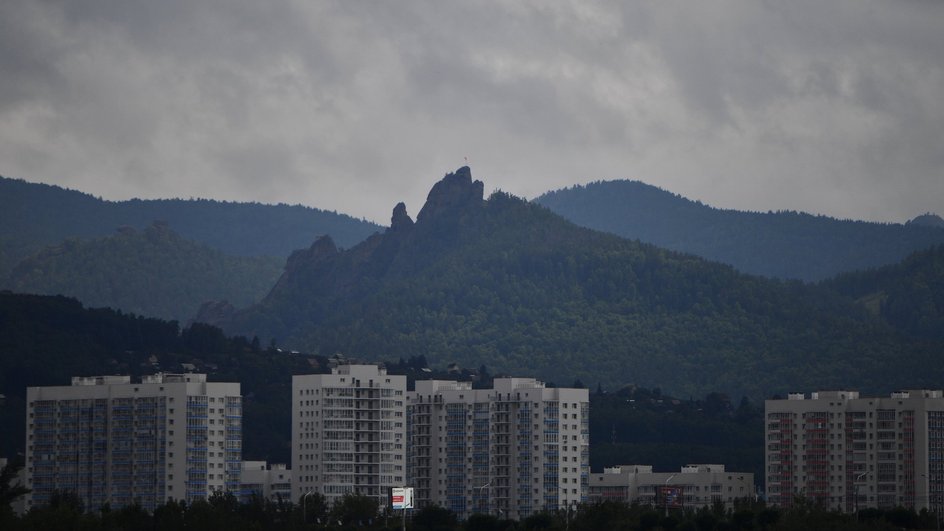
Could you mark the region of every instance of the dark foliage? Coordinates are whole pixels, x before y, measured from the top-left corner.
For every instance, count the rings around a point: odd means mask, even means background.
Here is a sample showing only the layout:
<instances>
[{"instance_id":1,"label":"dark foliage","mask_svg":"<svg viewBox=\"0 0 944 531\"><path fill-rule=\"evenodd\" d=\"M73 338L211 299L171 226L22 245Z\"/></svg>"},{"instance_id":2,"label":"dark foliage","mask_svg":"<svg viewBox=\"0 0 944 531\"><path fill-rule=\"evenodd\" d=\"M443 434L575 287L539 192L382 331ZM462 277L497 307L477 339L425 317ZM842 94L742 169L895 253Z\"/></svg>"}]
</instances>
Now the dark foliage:
<instances>
[{"instance_id":1,"label":"dark foliage","mask_svg":"<svg viewBox=\"0 0 944 531\"><path fill-rule=\"evenodd\" d=\"M834 279L824 282L824 286L855 299L864 307L907 336L935 340L944 340L944 246L938 246L915 253L901 263L861 272L843 274Z\"/></svg>"},{"instance_id":2,"label":"dark foliage","mask_svg":"<svg viewBox=\"0 0 944 531\"><path fill-rule=\"evenodd\" d=\"M86 241L69 240L60 245L48 248L22 261L14 269L6 283L13 290L26 293L73 296L92 307L110 307L137 314L183 321L192 317L203 303L210 300L225 300L237 306L246 306L262 298L278 278L282 261L268 257L234 257L212 248L183 238L162 224L155 224L142 231L127 229L108 237Z\"/></svg>"},{"instance_id":3,"label":"dark foliage","mask_svg":"<svg viewBox=\"0 0 944 531\"><path fill-rule=\"evenodd\" d=\"M778 278L817 281L848 271L860 270L897 262L912 252L944 242L944 230L927 222L919 222L902 225L843 220L788 211L761 213L716 209L637 181L619 180L593 183L546 193L533 200L579 225L635 239L669 249L689 253L731 265L744 272Z\"/></svg>"},{"instance_id":4,"label":"dark foliage","mask_svg":"<svg viewBox=\"0 0 944 531\"><path fill-rule=\"evenodd\" d=\"M406 523L409 531L572 531L654 531L658 530L715 531L793 531L797 530L830 531L888 531L906 529L934 529L935 516L924 511L919 513L903 508L863 511L858 515L833 512L801 501L796 507L784 510L766 507L763 503L746 501L734 507L715 506L694 510L673 510L667 515L662 508L610 502L580 505L576 510L538 513L520 521L503 520L491 515L475 514L462 523L446 509L428 508L416 512ZM289 503L275 503L259 499L240 506L231 495L215 495L211 499L190 504L172 502L158 508L151 514L134 505L115 511L105 508L96 512L83 512L82 507L63 493L46 507L35 508L22 518L12 517L4 523L4 531L58 531L62 530L115 531L135 530L254 531L284 530L331 531L352 530L391 531L401 529L400 514L377 514L375 503L353 497L343 500L333 508L330 517L304 520L300 506Z\"/></svg>"},{"instance_id":5,"label":"dark foliage","mask_svg":"<svg viewBox=\"0 0 944 531\"><path fill-rule=\"evenodd\" d=\"M763 457L763 404L754 405L744 397L737 405L731 403L727 396L719 393L710 393L702 399L680 399L664 396L657 390L628 387L612 393L592 393L590 398L591 410L590 422L591 454L590 462L595 472L600 472L605 467L630 464L648 464L658 471L679 470L683 465L701 463L723 463L729 471L754 473L755 481L762 485L764 476Z\"/></svg>"}]
</instances>

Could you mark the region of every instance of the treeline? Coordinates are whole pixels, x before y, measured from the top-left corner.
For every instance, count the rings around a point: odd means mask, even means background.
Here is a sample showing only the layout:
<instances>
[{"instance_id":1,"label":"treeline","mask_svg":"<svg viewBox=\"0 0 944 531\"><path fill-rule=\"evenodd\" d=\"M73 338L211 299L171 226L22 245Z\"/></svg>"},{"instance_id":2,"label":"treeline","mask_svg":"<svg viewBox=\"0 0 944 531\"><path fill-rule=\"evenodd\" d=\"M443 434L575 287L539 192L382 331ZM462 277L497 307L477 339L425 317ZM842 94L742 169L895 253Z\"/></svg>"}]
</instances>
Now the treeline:
<instances>
[{"instance_id":1,"label":"treeline","mask_svg":"<svg viewBox=\"0 0 944 531\"><path fill-rule=\"evenodd\" d=\"M791 509L781 509L767 506L762 502L745 501L732 507L720 504L696 510L665 510L659 507L632 505L616 502L580 505L575 510L538 513L518 521L503 519L494 515L476 514L460 522L455 514L446 509L433 506L408 512L409 517L403 521L401 511L378 512L377 501L365 497L350 495L329 508L319 494L308 495L304 504L284 501L272 502L254 496L249 503L240 504L232 494L215 495L208 500L191 503L170 502L150 512L134 505L115 510L105 507L93 512L85 511L78 500L61 492L47 506L35 508L22 517L16 517L8 507L0 507L0 526L6 531L140 531L144 530L163 531L193 530L198 531L330 531L352 530L393 531L405 528L411 531L639 531L671 530L676 531L865 531L935 528L935 514L900 508L885 511L873 509L862 510L857 514L845 514L823 508L801 500Z\"/></svg>"},{"instance_id":2,"label":"treeline","mask_svg":"<svg viewBox=\"0 0 944 531\"><path fill-rule=\"evenodd\" d=\"M762 487L764 480L764 404L755 404L744 397L735 404L725 394L714 392L700 398L675 398L663 395L659 389L647 389L630 386L611 393L600 390L591 393L590 437L590 462L594 472L600 472L606 467L631 464L652 465L655 471L664 472L678 471L682 466L690 464L722 464L730 471L754 473L755 484Z\"/></svg>"},{"instance_id":3,"label":"treeline","mask_svg":"<svg viewBox=\"0 0 944 531\"><path fill-rule=\"evenodd\" d=\"M615 180L598 182L549 192L533 200L577 224L732 265L743 272L778 278L817 281L845 272L867 269L897 262L909 254L944 242L944 229L922 224L885 224L846 220L789 211L763 213L717 209L638 181Z\"/></svg>"}]
</instances>

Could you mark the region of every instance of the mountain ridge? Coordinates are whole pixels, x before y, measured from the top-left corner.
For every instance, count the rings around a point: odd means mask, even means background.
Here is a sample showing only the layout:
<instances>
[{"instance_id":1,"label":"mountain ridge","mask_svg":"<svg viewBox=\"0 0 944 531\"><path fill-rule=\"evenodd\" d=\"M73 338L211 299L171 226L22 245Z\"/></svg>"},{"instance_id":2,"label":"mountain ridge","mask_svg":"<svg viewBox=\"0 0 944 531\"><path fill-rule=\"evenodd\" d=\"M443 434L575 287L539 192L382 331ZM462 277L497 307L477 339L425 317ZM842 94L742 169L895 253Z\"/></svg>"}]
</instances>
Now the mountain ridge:
<instances>
[{"instance_id":1,"label":"mountain ridge","mask_svg":"<svg viewBox=\"0 0 944 531\"><path fill-rule=\"evenodd\" d=\"M0 278L5 277L18 262L47 246L56 245L69 238L91 238L111 235L118 227L129 226L142 230L156 221L164 222L184 237L203 243L234 256L272 256L284 258L294 250L308 244L315 236L329 233L342 245L351 247L382 227L343 214L297 205L228 202L205 199L171 199L112 201L100 199L89 194L52 185L35 183L0 176Z\"/></svg>"},{"instance_id":2,"label":"mountain ridge","mask_svg":"<svg viewBox=\"0 0 944 531\"><path fill-rule=\"evenodd\" d=\"M944 231L927 223L887 224L841 219L792 211L757 212L715 208L639 181L615 180L590 183L548 192L532 200L580 225L731 265L744 272L775 278L819 281L842 273L895 263L911 253L944 242Z\"/></svg>"}]
</instances>

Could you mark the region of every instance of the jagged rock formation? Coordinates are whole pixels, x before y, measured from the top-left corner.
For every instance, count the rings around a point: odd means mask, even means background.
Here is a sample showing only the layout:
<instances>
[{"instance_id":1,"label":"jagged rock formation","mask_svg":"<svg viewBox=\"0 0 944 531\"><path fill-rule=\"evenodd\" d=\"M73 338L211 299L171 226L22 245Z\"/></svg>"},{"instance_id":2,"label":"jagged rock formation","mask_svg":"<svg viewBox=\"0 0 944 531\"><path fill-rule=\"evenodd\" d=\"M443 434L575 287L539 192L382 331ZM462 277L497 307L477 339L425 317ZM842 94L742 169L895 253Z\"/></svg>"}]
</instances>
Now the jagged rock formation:
<instances>
[{"instance_id":1,"label":"jagged rock formation","mask_svg":"<svg viewBox=\"0 0 944 531\"><path fill-rule=\"evenodd\" d=\"M576 226L542 207L499 192L483 199L484 184L473 180L469 168L461 168L435 184L414 223L401 203L393 209L390 228L347 250L338 250L329 238L321 238L307 250L294 252L277 284L262 302L233 315L224 325L226 331L329 357L337 353L367 359L393 359L422 355L437 365L487 366L497 371L568 383L575 379L608 386L636 381L686 394L720 390L759 397L797 387L874 386L920 385L944 374L944 368L930 363L934 346L912 345L876 323L852 301L828 290L743 275L729 267Z\"/></svg>"}]
</instances>

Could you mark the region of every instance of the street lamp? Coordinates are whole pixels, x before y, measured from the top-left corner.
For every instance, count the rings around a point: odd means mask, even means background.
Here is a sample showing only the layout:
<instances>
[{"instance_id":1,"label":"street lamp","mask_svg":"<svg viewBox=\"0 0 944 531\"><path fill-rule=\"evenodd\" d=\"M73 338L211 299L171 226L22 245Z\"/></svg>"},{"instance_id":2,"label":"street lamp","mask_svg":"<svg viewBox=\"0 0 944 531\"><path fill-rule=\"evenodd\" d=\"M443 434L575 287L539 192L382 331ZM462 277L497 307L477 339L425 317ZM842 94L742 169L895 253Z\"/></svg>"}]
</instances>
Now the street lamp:
<instances>
[{"instance_id":1,"label":"street lamp","mask_svg":"<svg viewBox=\"0 0 944 531\"><path fill-rule=\"evenodd\" d=\"M672 474L665 480L664 484L663 493L663 497L665 516L667 519L668 515L668 484L677 474Z\"/></svg>"},{"instance_id":2,"label":"street lamp","mask_svg":"<svg viewBox=\"0 0 944 531\"><path fill-rule=\"evenodd\" d=\"M864 472L858 475L857 475L854 481L854 508L857 522L859 521L858 500L859 500L858 493L859 486L858 482L865 476L867 475L867 472Z\"/></svg>"},{"instance_id":3,"label":"street lamp","mask_svg":"<svg viewBox=\"0 0 944 531\"><path fill-rule=\"evenodd\" d=\"M307 491L302 497L303 511L303 524L307 524L307 497L315 492L312 490Z\"/></svg>"},{"instance_id":4,"label":"street lamp","mask_svg":"<svg viewBox=\"0 0 944 531\"><path fill-rule=\"evenodd\" d=\"M490 487L491 482L490 481L478 487L478 488L480 492L480 499L484 498L483 497L483 490L489 487ZM488 507L488 498L484 499L485 503L485 514L489 514Z\"/></svg>"}]
</instances>

